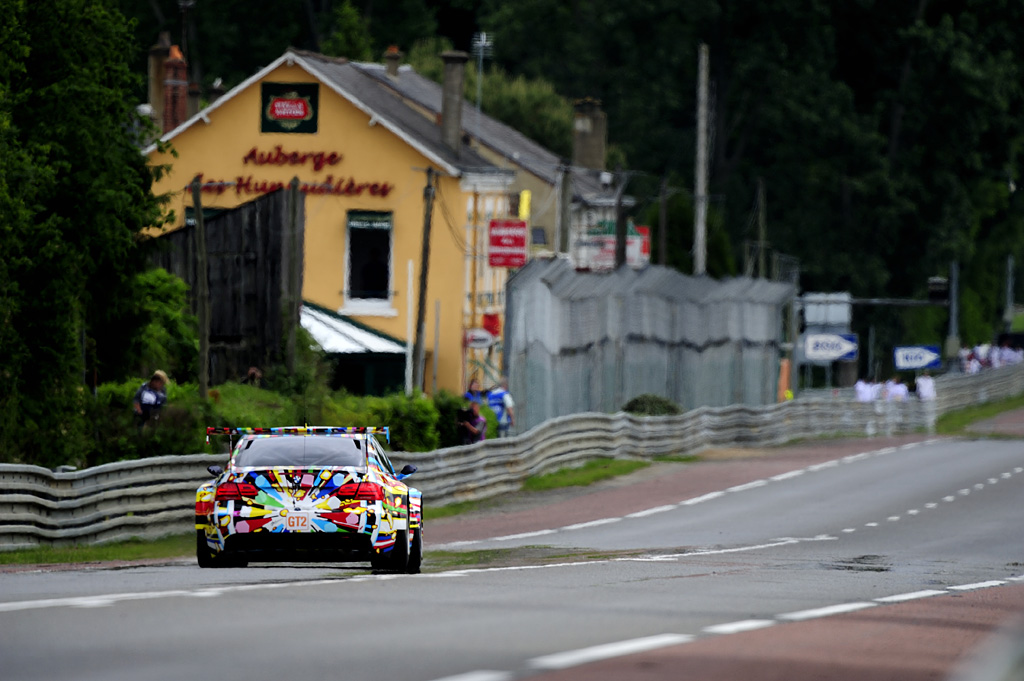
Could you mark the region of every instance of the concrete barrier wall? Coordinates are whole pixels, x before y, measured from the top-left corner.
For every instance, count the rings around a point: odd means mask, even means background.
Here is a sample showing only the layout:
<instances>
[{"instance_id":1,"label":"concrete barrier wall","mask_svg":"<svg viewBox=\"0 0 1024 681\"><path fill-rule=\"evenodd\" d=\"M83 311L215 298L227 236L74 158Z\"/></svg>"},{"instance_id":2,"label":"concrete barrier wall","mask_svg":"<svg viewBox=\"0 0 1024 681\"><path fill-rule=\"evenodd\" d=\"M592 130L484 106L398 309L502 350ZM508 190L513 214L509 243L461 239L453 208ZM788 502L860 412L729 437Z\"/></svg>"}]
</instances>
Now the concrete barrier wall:
<instances>
[{"instance_id":1,"label":"concrete barrier wall","mask_svg":"<svg viewBox=\"0 0 1024 681\"><path fill-rule=\"evenodd\" d=\"M1024 365L993 370L973 376L946 376L936 379L938 397L934 402L857 403L844 396L804 399L762 407L700 408L672 417L639 417L623 413L612 414L588 413L560 417L546 422L517 437L422 453L394 453L391 458L399 466L412 462L420 469L409 482L423 491L425 505L439 506L454 502L484 499L519 489L526 477L600 458L621 457L650 458L667 454L692 454L711 447L750 447L776 445L799 439L833 435L874 436L933 430L937 417L958 408L1024 394ZM35 466L0 464L0 550L49 545L110 542L134 537L151 538L189 532L193 528L195 488L210 478L206 467L226 462L226 455L197 454L118 462L76 472L55 472Z\"/></svg>"}]
</instances>

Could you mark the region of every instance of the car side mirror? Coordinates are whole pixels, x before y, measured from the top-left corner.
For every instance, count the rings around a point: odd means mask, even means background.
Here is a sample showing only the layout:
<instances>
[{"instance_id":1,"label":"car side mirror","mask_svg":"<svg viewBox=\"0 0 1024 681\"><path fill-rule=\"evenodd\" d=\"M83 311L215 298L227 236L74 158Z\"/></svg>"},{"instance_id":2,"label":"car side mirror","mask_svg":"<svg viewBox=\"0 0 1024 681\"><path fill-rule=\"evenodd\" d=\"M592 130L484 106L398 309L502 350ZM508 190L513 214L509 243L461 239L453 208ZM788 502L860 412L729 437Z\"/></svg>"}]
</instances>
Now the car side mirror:
<instances>
[{"instance_id":1,"label":"car side mirror","mask_svg":"<svg viewBox=\"0 0 1024 681\"><path fill-rule=\"evenodd\" d=\"M401 470L397 476L396 476L399 481L410 476L418 470L416 466L412 464L406 464Z\"/></svg>"},{"instance_id":2,"label":"car side mirror","mask_svg":"<svg viewBox=\"0 0 1024 681\"><path fill-rule=\"evenodd\" d=\"M211 476L216 477L220 476L223 472L223 467L216 465L211 465L206 468L211 475Z\"/></svg>"}]
</instances>

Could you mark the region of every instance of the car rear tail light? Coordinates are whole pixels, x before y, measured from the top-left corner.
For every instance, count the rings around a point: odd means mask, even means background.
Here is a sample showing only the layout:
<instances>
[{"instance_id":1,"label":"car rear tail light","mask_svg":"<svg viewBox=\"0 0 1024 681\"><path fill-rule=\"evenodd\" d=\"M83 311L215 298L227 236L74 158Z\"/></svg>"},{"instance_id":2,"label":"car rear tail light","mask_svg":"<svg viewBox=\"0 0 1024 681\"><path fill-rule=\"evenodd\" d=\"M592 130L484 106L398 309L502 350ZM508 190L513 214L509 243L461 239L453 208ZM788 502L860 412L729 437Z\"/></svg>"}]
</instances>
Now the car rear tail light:
<instances>
[{"instance_id":1,"label":"car rear tail light","mask_svg":"<svg viewBox=\"0 0 1024 681\"><path fill-rule=\"evenodd\" d=\"M235 500L240 500L244 497L254 497L258 495L259 489L254 485L250 483L225 483L218 486L216 493L216 500L220 501Z\"/></svg>"},{"instance_id":2,"label":"car rear tail light","mask_svg":"<svg viewBox=\"0 0 1024 681\"><path fill-rule=\"evenodd\" d=\"M340 486L334 493L339 498L363 501L382 501L384 497L383 489L379 485L366 482L361 483L348 483Z\"/></svg>"}]
</instances>

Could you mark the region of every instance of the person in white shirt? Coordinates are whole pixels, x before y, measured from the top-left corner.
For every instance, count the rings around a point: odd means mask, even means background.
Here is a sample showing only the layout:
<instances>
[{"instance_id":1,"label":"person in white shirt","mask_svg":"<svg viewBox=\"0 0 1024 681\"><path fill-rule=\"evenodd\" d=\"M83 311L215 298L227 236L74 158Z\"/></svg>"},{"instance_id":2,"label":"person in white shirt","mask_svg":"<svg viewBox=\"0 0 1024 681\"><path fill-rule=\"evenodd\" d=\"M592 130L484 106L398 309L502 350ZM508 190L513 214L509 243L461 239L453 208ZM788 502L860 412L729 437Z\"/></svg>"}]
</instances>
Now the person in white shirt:
<instances>
[{"instance_id":1,"label":"person in white shirt","mask_svg":"<svg viewBox=\"0 0 1024 681\"><path fill-rule=\"evenodd\" d=\"M916 392L919 400L926 401L933 401L936 397L936 393L934 380L926 369L921 376L917 377L915 384Z\"/></svg>"},{"instance_id":2,"label":"person in white shirt","mask_svg":"<svg viewBox=\"0 0 1024 681\"><path fill-rule=\"evenodd\" d=\"M855 387L856 400L859 402L869 402L873 400L874 396L873 385L863 378L860 378L855 384L854 389Z\"/></svg>"},{"instance_id":3,"label":"person in white shirt","mask_svg":"<svg viewBox=\"0 0 1024 681\"><path fill-rule=\"evenodd\" d=\"M901 402L905 400L909 394L909 391L906 385L902 383L899 377L895 376L891 380L887 382L886 401L897 401Z\"/></svg>"}]
</instances>

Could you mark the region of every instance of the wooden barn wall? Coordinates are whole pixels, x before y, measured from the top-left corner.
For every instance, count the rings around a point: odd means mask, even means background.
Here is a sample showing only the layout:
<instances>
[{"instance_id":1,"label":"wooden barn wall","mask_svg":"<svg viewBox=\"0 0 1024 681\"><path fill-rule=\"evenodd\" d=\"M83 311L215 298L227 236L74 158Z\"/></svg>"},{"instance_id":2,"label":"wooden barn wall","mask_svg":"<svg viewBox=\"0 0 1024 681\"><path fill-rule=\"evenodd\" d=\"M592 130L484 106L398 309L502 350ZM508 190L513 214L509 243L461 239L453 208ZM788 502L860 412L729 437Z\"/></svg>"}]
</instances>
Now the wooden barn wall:
<instances>
[{"instance_id":1,"label":"wooden barn wall","mask_svg":"<svg viewBox=\"0 0 1024 681\"><path fill-rule=\"evenodd\" d=\"M242 379L250 366L264 367L283 361L287 328L298 324L301 301L304 230L304 203L302 194L297 194L294 237L289 230L290 204L288 190L280 190L206 220L208 279L211 304L210 351L210 385ZM193 312L196 313L196 226L192 224L161 236L153 263L182 278L189 286ZM297 277L288 276L291 263L297 266Z\"/></svg>"}]
</instances>

